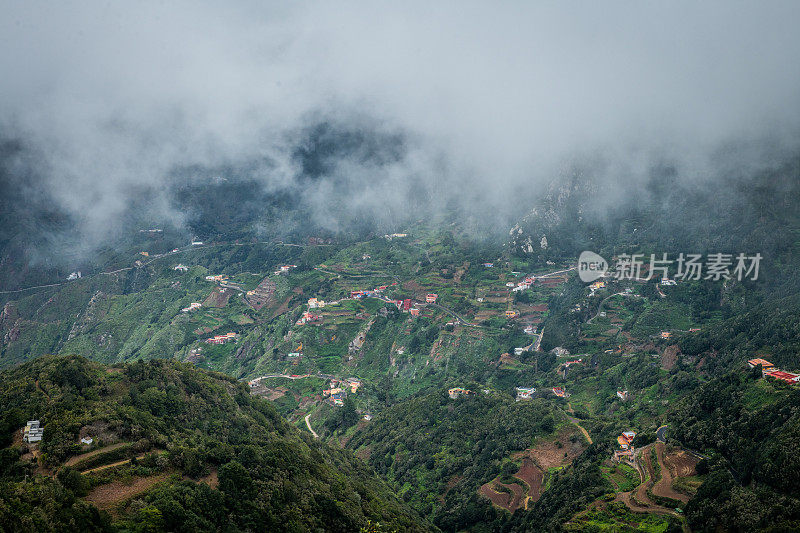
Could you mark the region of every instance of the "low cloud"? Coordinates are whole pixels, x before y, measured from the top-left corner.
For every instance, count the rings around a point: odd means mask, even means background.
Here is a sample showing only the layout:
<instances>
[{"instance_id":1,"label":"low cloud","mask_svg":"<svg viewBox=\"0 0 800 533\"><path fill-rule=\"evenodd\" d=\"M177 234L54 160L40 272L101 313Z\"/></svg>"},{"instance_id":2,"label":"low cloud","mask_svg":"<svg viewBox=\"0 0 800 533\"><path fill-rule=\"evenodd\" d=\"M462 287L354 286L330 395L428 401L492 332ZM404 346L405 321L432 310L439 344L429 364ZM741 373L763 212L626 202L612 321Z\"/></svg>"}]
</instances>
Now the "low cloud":
<instances>
[{"instance_id":1,"label":"low cloud","mask_svg":"<svg viewBox=\"0 0 800 533\"><path fill-rule=\"evenodd\" d=\"M797 147L800 46L795 34L800 7L796 2L612 3L400 3L200 3L4 3L0 31L0 129L4 138L18 139L36 155L35 166L52 201L77 222L87 248L106 242L137 191L149 191L153 216L183 224L189 215L176 208L169 195L173 177L207 179L206 173L190 169L236 168L230 179L258 180L264 191L293 191L318 225L336 231L353 222L353 212L387 226L446 207L474 217L488 229L502 224L565 169L590 166L613 186L609 201L643 178L653 165L667 160L678 168L677 179L701 179L709 174L768 166ZM313 132L326 127L333 140L313 180L300 153L321 148Z\"/></svg>"}]
</instances>

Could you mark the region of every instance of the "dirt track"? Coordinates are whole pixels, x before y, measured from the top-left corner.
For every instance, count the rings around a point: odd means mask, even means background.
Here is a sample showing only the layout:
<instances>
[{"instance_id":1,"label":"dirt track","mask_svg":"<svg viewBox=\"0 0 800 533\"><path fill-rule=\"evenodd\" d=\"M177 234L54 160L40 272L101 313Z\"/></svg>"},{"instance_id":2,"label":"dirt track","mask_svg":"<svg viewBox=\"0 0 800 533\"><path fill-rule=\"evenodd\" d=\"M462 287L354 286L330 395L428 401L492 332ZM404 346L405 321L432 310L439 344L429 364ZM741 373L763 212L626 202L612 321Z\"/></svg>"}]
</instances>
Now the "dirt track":
<instances>
[{"instance_id":1,"label":"dirt track","mask_svg":"<svg viewBox=\"0 0 800 533\"><path fill-rule=\"evenodd\" d=\"M64 464L66 466L71 466L85 459L87 459L102 453L111 451L127 444L128 443L122 442L103 447L80 455L74 456L68 459Z\"/></svg>"},{"instance_id":2,"label":"dirt track","mask_svg":"<svg viewBox=\"0 0 800 533\"><path fill-rule=\"evenodd\" d=\"M668 497L683 501L689 501L687 496L677 493L671 489L673 477L663 460L663 449L664 443L658 441L656 449L661 472L661 478L658 483L653 484L654 470L651 460L651 455L652 444L640 449L636 462L636 466L641 476L646 472L648 480L643 482L632 491L617 493L615 500L623 503L633 512L676 516L683 520L681 515L672 509L654 503L647 495L647 491L651 488L656 496ZM668 488L658 492L654 489L657 484ZM658 445L662 446L661 453L658 452ZM677 494L680 498L670 495Z\"/></svg>"},{"instance_id":3,"label":"dirt track","mask_svg":"<svg viewBox=\"0 0 800 533\"><path fill-rule=\"evenodd\" d=\"M518 483L508 484L504 484L496 479L481 486L480 491L483 495L490 499L494 505L498 506L513 513L517 509L522 505L523 489ZM498 492L496 488L502 487L510 490L513 494L513 497L506 491Z\"/></svg>"}]
</instances>

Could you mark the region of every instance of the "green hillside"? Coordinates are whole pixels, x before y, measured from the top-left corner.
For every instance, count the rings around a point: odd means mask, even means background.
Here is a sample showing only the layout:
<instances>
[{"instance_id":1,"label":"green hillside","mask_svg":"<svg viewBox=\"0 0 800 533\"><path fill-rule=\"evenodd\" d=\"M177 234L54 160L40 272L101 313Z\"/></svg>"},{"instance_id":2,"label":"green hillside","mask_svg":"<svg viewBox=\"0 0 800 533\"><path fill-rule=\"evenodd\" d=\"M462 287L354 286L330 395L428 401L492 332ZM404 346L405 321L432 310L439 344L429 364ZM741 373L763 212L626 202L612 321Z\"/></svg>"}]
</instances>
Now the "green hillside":
<instances>
[{"instance_id":1,"label":"green hillside","mask_svg":"<svg viewBox=\"0 0 800 533\"><path fill-rule=\"evenodd\" d=\"M0 529L7 531L101 531L318 530L341 531L422 531L432 528L402 503L357 459L289 426L268 402L250 396L245 386L224 375L197 370L190 365L157 360L109 367L80 358L47 356L0 373L0 401L4 406L0 427L3 440L0 500ZM45 428L41 443L21 443L20 430L28 419L39 419ZM78 441L87 436L94 440L89 446Z\"/></svg>"}]
</instances>

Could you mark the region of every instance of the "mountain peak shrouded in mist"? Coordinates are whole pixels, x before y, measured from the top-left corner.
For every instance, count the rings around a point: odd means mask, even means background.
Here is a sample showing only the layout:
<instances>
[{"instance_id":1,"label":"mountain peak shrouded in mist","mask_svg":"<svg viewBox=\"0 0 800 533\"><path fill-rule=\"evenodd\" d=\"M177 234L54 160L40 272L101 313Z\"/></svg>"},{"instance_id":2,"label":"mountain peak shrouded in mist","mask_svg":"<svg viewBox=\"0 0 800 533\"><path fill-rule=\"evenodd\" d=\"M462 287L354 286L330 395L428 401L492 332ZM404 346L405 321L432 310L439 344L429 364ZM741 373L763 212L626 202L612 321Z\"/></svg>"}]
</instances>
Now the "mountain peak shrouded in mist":
<instances>
[{"instance_id":1,"label":"mountain peak shrouded in mist","mask_svg":"<svg viewBox=\"0 0 800 533\"><path fill-rule=\"evenodd\" d=\"M291 193L319 226L338 232L359 218L390 224L450 207L493 228L529 208L515 199L533 197L567 167L586 160L623 195L657 161L675 164L677 179L697 179L720 170L718 154L732 144L748 148L731 151L730 166L767 166L797 143L800 45L795 37L796 3L786 2L752 5L715 2L672 9L652 4L608 4L601 6L501 4L310 5L246 4L223 6L172 3L126 6L91 3L14 6L0 24L2 70L0 115L1 137L19 142L30 155L24 163L41 178L40 192L49 204L72 221L86 250L112 240L120 219L143 192L152 216L184 227L191 218L173 198L175 176L203 181L207 169L235 168L230 178L256 183L266 195Z\"/></svg>"}]
</instances>

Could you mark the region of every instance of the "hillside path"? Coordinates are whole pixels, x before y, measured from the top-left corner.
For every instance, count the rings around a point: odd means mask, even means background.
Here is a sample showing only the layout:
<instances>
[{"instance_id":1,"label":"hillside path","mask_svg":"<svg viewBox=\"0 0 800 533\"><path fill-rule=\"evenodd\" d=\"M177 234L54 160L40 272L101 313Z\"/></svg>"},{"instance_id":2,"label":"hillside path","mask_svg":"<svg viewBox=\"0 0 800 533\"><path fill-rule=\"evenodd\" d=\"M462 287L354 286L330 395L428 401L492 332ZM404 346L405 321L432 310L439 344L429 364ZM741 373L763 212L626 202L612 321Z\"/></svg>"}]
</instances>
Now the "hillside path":
<instances>
[{"instance_id":1,"label":"hillside path","mask_svg":"<svg viewBox=\"0 0 800 533\"><path fill-rule=\"evenodd\" d=\"M312 434L314 438L319 438L319 436L313 429L310 424L309 417L310 419L311 413L310 413L306 415L304 419L307 426L307 427Z\"/></svg>"},{"instance_id":2,"label":"hillside path","mask_svg":"<svg viewBox=\"0 0 800 533\"><path fill-rule=\"evenodd\" d=\"M98 454L111 451L127 444L129 444L125 442L119 442L111 445L96 449L86 453L71 457L63 464L66 466L71 466L85 459L98 455Z\"/></svg>"},{"instance_id":3,"label":"hillside path","mask_svg":"<svg viewBox=\"0 0 800 533\"><path fill-rule=\"evenodd\" d=\"M593 442L593 441L589 433L584 427L580 425L580 420L573 416L574 411L570 403L568 403L568 412L567 416L568 420L578 428L583 434L586 438L590 446Z\"/></svg>"}]
</instances>

